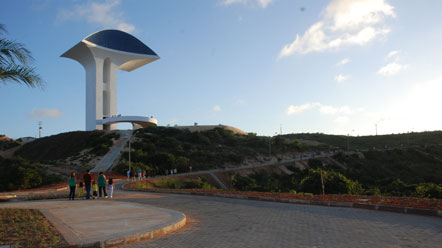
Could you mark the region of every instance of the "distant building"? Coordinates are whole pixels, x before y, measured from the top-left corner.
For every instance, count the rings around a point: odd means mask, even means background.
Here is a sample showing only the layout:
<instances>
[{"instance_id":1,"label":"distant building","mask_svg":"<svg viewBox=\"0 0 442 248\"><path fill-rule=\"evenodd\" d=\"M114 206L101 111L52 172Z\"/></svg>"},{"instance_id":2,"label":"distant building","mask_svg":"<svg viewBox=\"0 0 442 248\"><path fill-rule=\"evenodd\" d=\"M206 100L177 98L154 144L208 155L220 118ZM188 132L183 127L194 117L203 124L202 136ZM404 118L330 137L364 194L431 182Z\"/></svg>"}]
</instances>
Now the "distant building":
<instances>
[{"instance_id":1,"label":"distant building","mask_svg":"<svg viewBox=\"0 0 442 248\"><path fill-rule=\"evenodd\" d=\"M231 131L236 134L247 135L248 135L248 133L237 128L231 126L221 125L223 124L215 125L199 125L196 123L195 122L193 126L181 126L175 125L174 128L181 129L185 129L190 131L191 132L201 132L216 129L214 128L219 128Z\"/></svg>"},{"instance_id":2,"label":"distant building","mask_svg":"<svg viewBox=\"0 0 442 248\"><path fill-rule=\"evenodd\" d=\"M117 30L102 30L88 36L60 56L75 60L82 64L86 72L86 130L111 130L116 129L116 123L121 122L128 122L132 123L134 128L139 127L145 127L153 125L157 126L157 121L154 117L134 116L125 116L117 115L117 70L131 71L159 59L158 55L142 42L130 34Z\"/></svg>"},{"instance_id":3,"label":"distant building","mask_svg":"<svg viewBox=\"0 0 442 248\"><path fill-rule=\"evenodd\" d=\"M16 140L22 142L26 143L31 142L37 139L33 137L22 137Z\"/></svg>"}]
</instances>

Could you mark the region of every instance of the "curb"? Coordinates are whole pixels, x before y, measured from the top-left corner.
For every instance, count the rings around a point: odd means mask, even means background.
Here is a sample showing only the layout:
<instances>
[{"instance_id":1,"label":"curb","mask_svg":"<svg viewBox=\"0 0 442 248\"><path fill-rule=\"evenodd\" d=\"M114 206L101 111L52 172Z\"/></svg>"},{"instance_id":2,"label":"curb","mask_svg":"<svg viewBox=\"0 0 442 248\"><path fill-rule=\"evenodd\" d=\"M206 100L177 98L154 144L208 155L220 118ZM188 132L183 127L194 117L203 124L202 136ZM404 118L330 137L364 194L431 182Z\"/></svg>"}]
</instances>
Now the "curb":
<instances>
[{"instance_id":1,"label":"curb","mask_svg":"<svg viewBox=\"0 0 442 248\"><path fill-rule=\"evenodd\" d=\"M156 238L178 230L186 225L187 219L185 215L183 213L183 218L179 221L173 224L166 226L160 228L152 231L141 233L134 234L125 236L125 237L100 242L100 248L115 247L126 245L142 241Z\"/></svg>"},{"instance_id":2,"label":"curb","mask_svg":"<svg viewBox=\"0 0 442 248\"><path fill-rule=\"evenodd\" d=\"M136 203L127 203L133 206L141 206L141 207L156 211L160 211L171 217L164 221L162 221L148 228L143 228L131 231L122 230L118 231L118 236L114 235L105 235L97 240L97 238L91 237L83 238L79 237L71 227L66 225L65 220L58 217L49 209L44 207L39 207L37 208L56 229L63 237L66 241L67 245L62 247L73 248L99 248L118 247L146 240L157 238L178 230L185 226L187 222L187 218L185 214L174 210L162 208Z\"/></svg>"},{"instance_id":3,"label":"curb","mask_svg":"<svg viewBox=\"0 0 442 248\"><path fill-rule=\"evenodd\" d=\"M123 190L130 191L138 191L156 193L183 194L188 195L209 196L225 198L248 200L266 201L284 203L312 205L331 207L337 207L354 208L379 211L400 213L405 214L422 215L427 216L438 217L442 217L442 210L423 209L393 206L376 205L346 202L324 202L312 200L303 200L297 199L279 198L252 196L242 195L228 194L212 193L194 192L168 191L160 191L145 189L131 189L126 187L126 183L122 187Z\"/></svg>"}]
</instances>

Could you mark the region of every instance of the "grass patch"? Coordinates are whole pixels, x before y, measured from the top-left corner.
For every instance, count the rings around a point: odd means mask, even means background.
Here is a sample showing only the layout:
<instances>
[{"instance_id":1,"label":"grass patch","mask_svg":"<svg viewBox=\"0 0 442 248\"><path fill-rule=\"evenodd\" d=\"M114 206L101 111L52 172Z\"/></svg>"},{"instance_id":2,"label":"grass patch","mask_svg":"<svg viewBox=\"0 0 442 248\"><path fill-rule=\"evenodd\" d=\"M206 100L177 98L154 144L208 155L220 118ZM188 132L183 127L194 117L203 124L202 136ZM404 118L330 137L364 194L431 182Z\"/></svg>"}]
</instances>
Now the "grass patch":
<instances>
[{"instance_id":1,"label":"grass patch","mask_svg":"<svg viewBox=\"0 0 442 248\"><path fill-rule=\"evenodd\" d=\"M68 245L61 235L48 221L37 209L12 209L4 208L0 210L0 245L11 245L11 247L67 247Z\"/></svg>"}]
</instances>

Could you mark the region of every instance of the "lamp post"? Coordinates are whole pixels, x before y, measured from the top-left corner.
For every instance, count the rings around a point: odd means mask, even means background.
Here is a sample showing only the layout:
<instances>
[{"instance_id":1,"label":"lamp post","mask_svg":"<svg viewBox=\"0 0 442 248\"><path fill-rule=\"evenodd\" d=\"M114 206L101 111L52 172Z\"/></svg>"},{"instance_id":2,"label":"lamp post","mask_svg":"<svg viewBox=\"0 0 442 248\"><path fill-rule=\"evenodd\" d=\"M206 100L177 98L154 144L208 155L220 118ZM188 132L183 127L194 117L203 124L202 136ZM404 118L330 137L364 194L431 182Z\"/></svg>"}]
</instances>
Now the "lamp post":
<instances>
[{"instance_id":1,"label":"lamp post","mask_svg":"<svg viewBox=\"0 0 442 248\"><path fill-rule=\"evenodd\" d=\"M131 137L129 140L129 171L131 174Z\"/></svg>"}]
</instances>

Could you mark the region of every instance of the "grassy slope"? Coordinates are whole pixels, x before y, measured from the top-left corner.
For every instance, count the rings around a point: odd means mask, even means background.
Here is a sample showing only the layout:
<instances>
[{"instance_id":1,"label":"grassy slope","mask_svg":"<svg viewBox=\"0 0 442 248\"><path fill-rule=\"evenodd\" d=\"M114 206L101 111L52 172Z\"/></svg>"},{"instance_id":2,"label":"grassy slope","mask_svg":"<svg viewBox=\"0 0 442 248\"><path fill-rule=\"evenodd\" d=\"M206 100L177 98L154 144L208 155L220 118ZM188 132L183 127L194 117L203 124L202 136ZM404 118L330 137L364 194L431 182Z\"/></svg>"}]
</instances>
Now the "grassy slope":
<instances>
[{"instance_id":1,"label":"grassy slope","mask_svg":"<svg viewBox=\"0 0 442 248\"><path fill-rule=\"evenodd\" d=\"M92 153L99 155L103 155L108 151L112 144L112 138L116 136L113 134L107 134L103 131L77 131L73 132L69 132L37 139L22 146L14 155L19 156L34 161L52 161L61 159L65 159L69 157L78 155L83 150L90 148Z\"/></svg>"},{"instance_id":2,"label":"grassy slope","mask_svg":"<svg viewBox=\"0 0 442 248\"><path fill-rule=\"evenodd\" d=\"M413 184L426 182L430 182L438 184L442 183L442 161L433 155L442 153L442 146L436 145L431 145L426 148L415 147L403 149L396 149L381 151L370 151L364 152L365 159L358 158L357 156L347 156L343 154L336 155L336 159L341 162L346 164L350 169L341 172L349 177L357 180L364 185L384 185L397 178L408 184Z\"/></svg>"},{"instance_id":3,"label":"grassy slope","mask_svg":"<svg viewBox=\"0 0 442 248\"><path fill-rule=\"evenodd\" d=\"M296 139L312 140L334 147L339 147L345 149L347 148L347 141L348 139L350 149L371 149L375 148L380 149L386 146L389 147L414 146L418 145L423 146L427 144L442 144L442 131L433 131L429 132L396 134L389 135L367 136L349 136L349 137L342 135L330 135L318 133L305 133L284 135L285 138Z\"/></svg>"},{"instance_id":4,"label":"grassy slope","mask_svg":"<svg viewBox=\"0 0 442 248\"><path fill-rule=\"evenodd\" d=\"M159 127L140 129L134 134L135 138L132 144L132 162L147 165L153 168L158 173L163 174L165 169L178 168L179 172L187 171L189 165L193 166L193 170L203 170L213 168L221 167L227 164L240 164L246 159L255 159L258 157L268 155L268 137L235 134L230 131L219 128L203 132L190 132L186 130L181 130L173 128ZM290 151L293 152L308 148L301 145L297 142L284 142L277 137L272 140L272 149L273 153ZM128 153L123 153L123 159L128 159Z\"/></svg>"}]
</instances>

